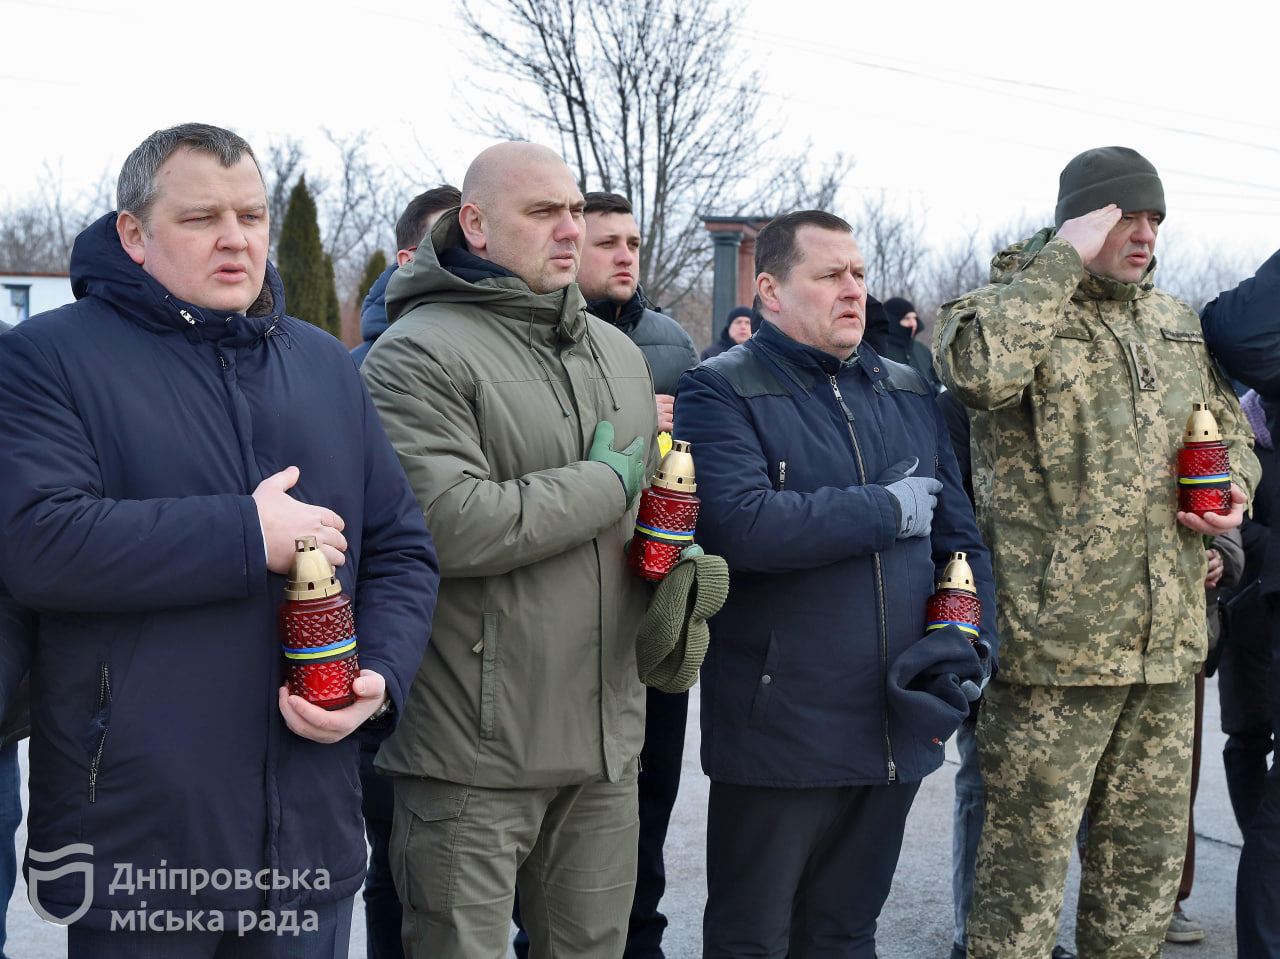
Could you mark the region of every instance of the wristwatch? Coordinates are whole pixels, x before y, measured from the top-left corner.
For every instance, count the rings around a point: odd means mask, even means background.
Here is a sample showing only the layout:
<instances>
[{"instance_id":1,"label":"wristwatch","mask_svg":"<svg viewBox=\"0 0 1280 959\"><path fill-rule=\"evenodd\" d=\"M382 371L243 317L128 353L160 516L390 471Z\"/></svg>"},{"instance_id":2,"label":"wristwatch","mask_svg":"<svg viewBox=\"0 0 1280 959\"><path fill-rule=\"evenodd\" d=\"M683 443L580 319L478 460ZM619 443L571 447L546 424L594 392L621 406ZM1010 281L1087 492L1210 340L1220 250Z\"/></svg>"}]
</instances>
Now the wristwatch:
<instances>
[{"instance_id":1,"label":"wristwatch","mask_svg":"<svg viewBox=\"0 0 1280 959\"><path fill-rule=\"evenodd\" d=\"M375 723L384 719L393 712L395 707L393 700L388 693L379 707L366 721L368 723Z\"/></svg>"}]
</instances>

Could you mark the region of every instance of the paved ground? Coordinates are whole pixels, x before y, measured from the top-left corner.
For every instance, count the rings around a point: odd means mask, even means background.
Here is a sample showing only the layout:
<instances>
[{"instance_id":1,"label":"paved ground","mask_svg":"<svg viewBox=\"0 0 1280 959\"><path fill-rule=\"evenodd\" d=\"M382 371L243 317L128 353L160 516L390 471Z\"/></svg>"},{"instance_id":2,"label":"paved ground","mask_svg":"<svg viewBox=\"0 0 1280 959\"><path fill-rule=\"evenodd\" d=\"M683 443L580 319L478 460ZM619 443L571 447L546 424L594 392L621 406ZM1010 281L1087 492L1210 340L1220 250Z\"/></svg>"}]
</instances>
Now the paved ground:
<instances>
[{"instance_id":1,"label":"paved ground","mask_svg":"<svg viewBox=\"0 0 1280 959\"><path fill-rule=\"evenodd\" d=\"M908 822L903 852L893 889L881 918L878 949L881 959L946 959L953 933L950 882L950 848L952 781L957 762L952 744L948 746L948 763L923 784ZM1216 680L1207 683L1205 730L1200 790L1196 808L1197 846L1197 878L1192 897L1186 902L1186 911L1204 924L1208 936L1202 944L1165 946L1165 959L1234 959L1234 885L1241 838L1232 816L1223 775ZM669 890L663 906L671 922L665 943L668 959L696 959L700 954L700 922L705 890L702 862L707 784L697 760L697 692L695 688L685 760L685 776L668 844ZM26 888L21 881L8 910L9 940L4 952L12 959L54 959L65 954L65 931L36 917L26 900ZM1078 866L1073 860L1059 940L1071 946L1074 940L1074 891L1078 878ZM358 903L354 927L358 934L350 952L351 959L365 959L362 912ZM25 832L19 832L18 849L25 847Z\"/></svg>"}]
</instances>

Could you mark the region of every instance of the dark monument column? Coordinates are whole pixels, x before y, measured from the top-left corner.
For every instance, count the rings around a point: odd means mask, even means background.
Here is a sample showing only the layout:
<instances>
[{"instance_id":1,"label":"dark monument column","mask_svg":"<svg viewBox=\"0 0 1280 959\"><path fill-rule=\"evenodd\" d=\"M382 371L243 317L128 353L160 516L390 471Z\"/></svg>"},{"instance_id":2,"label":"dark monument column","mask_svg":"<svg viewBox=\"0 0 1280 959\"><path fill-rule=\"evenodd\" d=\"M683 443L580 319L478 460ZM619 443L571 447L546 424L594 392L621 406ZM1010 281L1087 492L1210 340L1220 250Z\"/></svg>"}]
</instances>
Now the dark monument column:
<instances>
[{"instance_id":1,"label":"dark monument column","mask_svg":"<svg viewBox=\"0 0 1280 959\"><path fill-rule=\"evenodd\" d=\"M742 230L713 230L714 256L713 314L712 321L712 343L717 342L727 326L727 315L738 303L738 253L744 234Z\"/></svg>"}]
</instances>

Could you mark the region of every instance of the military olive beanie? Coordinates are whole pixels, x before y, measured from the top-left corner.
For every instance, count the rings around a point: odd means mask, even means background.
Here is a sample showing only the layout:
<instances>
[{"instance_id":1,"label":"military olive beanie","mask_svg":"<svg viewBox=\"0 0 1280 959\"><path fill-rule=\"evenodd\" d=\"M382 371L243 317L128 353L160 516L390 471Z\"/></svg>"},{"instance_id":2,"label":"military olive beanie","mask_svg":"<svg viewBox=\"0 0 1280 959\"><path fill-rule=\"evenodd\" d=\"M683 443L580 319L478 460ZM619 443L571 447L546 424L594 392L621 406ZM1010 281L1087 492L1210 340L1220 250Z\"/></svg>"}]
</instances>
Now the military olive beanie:
<instances>
[{"instance_id":1,"label":"military olive beanie","mask_svg":"<svg viewBox=\"0 0 1280 959\"><path fill-rule=\"evenodd\" d=\"M1149 210L1165 215L1165 202L1162 184L1155 167L1133 149L1113 146L1088 150L1073 158L1061 172L1057 207L1055 211L1055 226L1060 228L1064 222L1114 203L1123 210L1133 212Z\"/></svg>"},{"instance_id":2,"label":"military olive beanie","mask_svg":"<svg viewBox=\"0 0 1280 959\"><path fill-rule=\"evenodd\" d=\"M678 693L692 688L709 646L709 629L706 621L719 610L727 596L729 585L728 567L721 557L703 554L683 559L676 564L657 587L637 635L636 653L639 678L646 685L667 693Z\"/></svg>"}]
</instances>

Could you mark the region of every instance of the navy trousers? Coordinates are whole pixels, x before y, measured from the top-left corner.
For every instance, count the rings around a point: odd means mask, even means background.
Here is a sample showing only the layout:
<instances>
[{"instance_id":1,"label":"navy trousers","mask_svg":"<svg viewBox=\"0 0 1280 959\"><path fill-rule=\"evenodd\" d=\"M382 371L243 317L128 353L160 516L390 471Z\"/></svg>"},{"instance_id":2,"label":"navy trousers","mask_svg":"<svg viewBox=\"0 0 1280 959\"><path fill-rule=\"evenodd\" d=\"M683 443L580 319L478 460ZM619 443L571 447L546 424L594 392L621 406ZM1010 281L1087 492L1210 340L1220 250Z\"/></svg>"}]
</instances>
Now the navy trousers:
<instances>
[{"instance_id":1,"label":"navy trousers","mask_svg":"<svg viewBox=\"0 0 1280 959\"><path fill-rule=\"evenodd\" d=\"M641 755L641 771L638 782L640 827L636 890L629 922L628 936L624 959L664 959L660 941L668 921L658 908L666 886L664 848L672 811L677 797L682 767L689 698L689 693L669 694L648 688L645 743Z\"/></svg>"},{"instance_id":2,"label":"navy trousers","mask_svg":"<svg viewBox=\"0 0 1280 959\"><path fill-rule=\"evenodd\" d=\"M1268 766L1268 756L1273 748L1273 733L1268 686L1271 658L1271 635L1261 620L1255 629L1233 633L1222 652L1217 669L1222 731L1229 736L1222 752L1230 801L1241 833L1245 834L1262 797Z\"/></svg>"},{"instance_id":3,"label":"navy trousers","mask_svg":"<svg viewBox=\"0 0 1280 959\"><path fill-rule=\"evenodd\" d=\"M393 781L374 770L373 761L380 743L370 738L361 742L360 775L362 790L362 810L367 838L371 848L363 893L366 923L366 948L368 959L404 959L402 940L402 909L394 883L389 860L389 850L394 804Z\"/></svg>"},{"instance_id":4,"label":"navy trousers","mask_svg":"<svg viewBox=\"0 0 1280 959\"><path fill-rule=\"evenodd\" d=\"M1272 764L1266 776L1261 797L1246 830L1238 870L1236 893L1237 952L1240 959L1273 959L1280 956L1280 764L1273 752ZM1272 596L1270 600L1270 617L1272 652L1270 667L1270 706L1274 731L1280 738L1280 597Z\"/></svg>"},{"instance_id":5,"label":"navy trousers","mask_svg":"<svg viewBox=\"0 0 1280 959\"><path fill-rule=\"evenodd\" d=\"M707 855L708 899L704 914L703 959L874 959L876 921L889 892L899 856L907 815L919 787L919 782L888 785L778 789L711 782L709 797Z\"/></svg>"}]
</instances>

